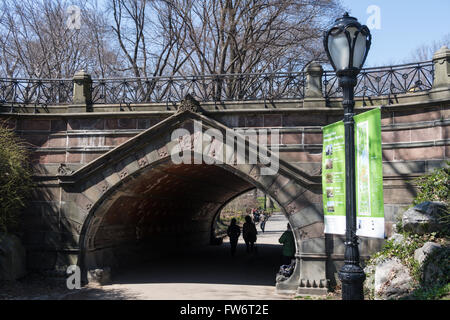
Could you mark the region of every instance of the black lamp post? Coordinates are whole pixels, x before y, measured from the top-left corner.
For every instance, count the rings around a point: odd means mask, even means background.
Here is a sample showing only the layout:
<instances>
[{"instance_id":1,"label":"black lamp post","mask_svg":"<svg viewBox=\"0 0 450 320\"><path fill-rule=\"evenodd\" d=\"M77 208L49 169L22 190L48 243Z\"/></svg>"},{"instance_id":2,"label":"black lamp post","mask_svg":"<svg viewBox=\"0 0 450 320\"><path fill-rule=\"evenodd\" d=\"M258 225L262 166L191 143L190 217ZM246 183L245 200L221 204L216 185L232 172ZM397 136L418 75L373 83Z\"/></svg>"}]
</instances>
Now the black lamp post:
<instances>
[{"instance_id":1,"label":"black lamp post","mask_svg":"<svg viewBox=\"0 0 450 320\"><path fill-rule=\"evenodd\" d=\"M354 18L345 13L343 17L336 20L334 24L324 35L324 45L326 52L339 80L339 85L343 90L344 123L345 129L345 142L346 192L346 232L344 265L339 272L339 277L342 283L342 300L364 300L363 283L366 276L359 263L358 237L356 235L356 208L355 163L354 124L354 88L357 83L357 77L366 59L371 43L371 35L369 29L361 24Z\"/></svg>"}]
</instances>

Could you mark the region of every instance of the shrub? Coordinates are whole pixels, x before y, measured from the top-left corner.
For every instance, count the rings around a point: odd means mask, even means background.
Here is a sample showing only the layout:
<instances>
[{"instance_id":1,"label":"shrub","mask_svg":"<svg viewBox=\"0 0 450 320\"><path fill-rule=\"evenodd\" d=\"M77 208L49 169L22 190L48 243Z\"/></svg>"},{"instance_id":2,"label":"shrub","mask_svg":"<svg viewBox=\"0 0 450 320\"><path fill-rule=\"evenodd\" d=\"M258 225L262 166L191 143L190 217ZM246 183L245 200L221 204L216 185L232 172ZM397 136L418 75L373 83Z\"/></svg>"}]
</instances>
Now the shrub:
<instances>
[{"instance_id":1,"label":"shrub","mask_svg":"<svg viewBox=\"0 0 450 320\"><path fill-rule=\"evenodd\" d=\"M446 161L446 166L436 169L432 172L421 177L415 179L418 189L418 193L414 201L415 206L416 205L425 201L440 201L449 204L450 198L450 161Z\"/></svg>"},{"instance_id":2,"label":"shrub","mask_svg":"<svg viewBox=\"0 0 450 320\"><path fill-rule=\"evenodd\" d=\"M5 122L0 123L0 232L6 232L18 226L18 216L21 209L25 206L27 198L31 192L32 184L31 171L28 160L28 152L24 141L17 137L12 130L8 128Z\"/></svg>"},{"instance_id":3,"label":"shrub","mask_svg":"<svg viewBox=\"0 0 450 320\"><path fill-rule=\"evenodd\" d=\"M440 213L439 221L445 226L444 234L449 234L450 228L450 161L447 161L445 166L421 177L415 179L416 185L417 183L418 193L413 202L414 206L426 201L438 201L443 202L447 205L447 209Z\"/></svg>"}]
</instances>

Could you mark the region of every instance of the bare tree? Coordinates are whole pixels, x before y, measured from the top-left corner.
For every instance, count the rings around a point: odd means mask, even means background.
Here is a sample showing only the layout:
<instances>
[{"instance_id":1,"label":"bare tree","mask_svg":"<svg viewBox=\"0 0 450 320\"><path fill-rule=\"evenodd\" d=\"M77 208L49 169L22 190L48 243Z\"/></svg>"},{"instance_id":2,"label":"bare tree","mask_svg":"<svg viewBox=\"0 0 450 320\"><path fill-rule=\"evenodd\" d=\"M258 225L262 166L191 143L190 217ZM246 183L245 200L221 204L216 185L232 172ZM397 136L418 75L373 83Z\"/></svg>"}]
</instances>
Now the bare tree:
<instances>
[{"instance_id":1,"label":"bare tree","mask_svg":"<svg viewBox=\"0 0 450 320\"><path fill-rule=\"evenodd\" d=\"M444 46L450 47L450 33L446 35L439 41L434 41L429 44L424 44L419 47L412 53L411 58L406 62L430 61L433 57L434 53Z\"/></svg>"},{"instance_id":2,"label":"bare tree","mask_svg":"<svg viewBox=\"0 0 450 320\"><path fill-rule=\"evenodd\" d=\"M187 53L194 52L190 57L190 68L186 71L198 74L215 74L285 71L291 71L303 65L308 61L314 59L325 59L321 42L323 26L330 21L329 16L338 15L340 7L337 2L332 0L230 0L212 0L208 1L194 0L174 0L169 2L186 24L189 40L183 48Z\"/></svg>"},{"instance_id":3,"label":"bare tree","mask_svg":"<svg viewBox=\"0 0 450 320\"><path fill-rule=\"evenodd\" d=\"M25 0L20 2L8 0L4 0L2 4L2 13L0 23L0 48L3 58L0 64L3 73L9 77L20 76L43 78L61 78L72 77L77 70L84 69L95 74L105 75L112 65L117 63L117 55L109 48L106 39L106 29L101 15L82 1L76 3L81 11L82 22L79 28L70 28L67 23L68 18L67 9L69 4L64 1L50 0L39 1Z\"/></svg>"},{"instance_id":4,"label":"bare tree","mask_svg":"<svg viewBox=\"0 0 450 320\"><path fill-rule=\"evenodd\" d=\"M338 0L113 0L105 2L105 6L97 5L95 1L79 0L24 0L20 1L2 0L0 16L0 69L3 75L10 77L19 76L46 78L58 78L71 77L77 70L84 69L97 77L124 77L149 78L157 76L254 73L284 71L298 71L310 60L325 60L321 41L322 31L329 22L342 11ZM76 4L81 10L82 23L79 29L67 28L68 5ZM149 90L155 87L150 83Z\"/></svg>"},{"instance_id":5,"label":"bare tree","mask_svg":"<svg viewBox=\"0 0 450 320\"><path fill-rule=\"evenodd\" d=\"M184 52L181 48L184 44L186 36L186 32L183 21L175 16L173 9L166 1L124 0L112 0L109 5L109 11L112 17L111 28L116 37L117 42L128 64L128 69L123 71L131 70L133 76L139 78L146 78L150 76L160 76L164 74L175 74L186 60Z\"/></svg>"}]
</instances>

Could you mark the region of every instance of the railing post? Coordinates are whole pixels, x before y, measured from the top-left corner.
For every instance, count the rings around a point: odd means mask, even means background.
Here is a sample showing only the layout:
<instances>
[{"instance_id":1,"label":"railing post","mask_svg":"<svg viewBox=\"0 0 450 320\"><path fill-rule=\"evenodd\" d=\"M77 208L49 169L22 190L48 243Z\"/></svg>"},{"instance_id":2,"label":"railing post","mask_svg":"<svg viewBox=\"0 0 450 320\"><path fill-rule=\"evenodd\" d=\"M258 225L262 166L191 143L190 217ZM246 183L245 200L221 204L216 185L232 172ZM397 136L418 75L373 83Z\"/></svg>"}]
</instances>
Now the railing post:
<instances>
[{"instance_id":1,"label":"railing post","mask_svg":"<svg viewBox=\"0 0 450 320\"><path fill-rule=\"evenodd\" d=\"M432 89L430 92L431 99L444 99L450 97L450 49L444 46L434 54L433 58L434 70L434 79Z\"/></svg>"},{"instance_id":2,"label":"railing post","mask_svg":"<svg viewBox=\"0 0 450 320\"><path fill-rule=\"evenodd\" d=\"M72 104L68 108L68 112L88 112L92 111L92 80L90 75L83 70L76 72L73 78L74 87L73 94L73 100Z\"/></svg>"},{"instance_id":3,"label":"railing post","mask_svg":"<svg viewBox=\"0 0 450 320\"><path fill-rule=\"evenodd\" d=\"M325 107L325 100L323 96L322 87L322 80L323 70L322 65L315 61L313 61L307 65L306 70L306 81L305 94L303 106L305 108L310 108Z\"/></svg>"}]
</instances>

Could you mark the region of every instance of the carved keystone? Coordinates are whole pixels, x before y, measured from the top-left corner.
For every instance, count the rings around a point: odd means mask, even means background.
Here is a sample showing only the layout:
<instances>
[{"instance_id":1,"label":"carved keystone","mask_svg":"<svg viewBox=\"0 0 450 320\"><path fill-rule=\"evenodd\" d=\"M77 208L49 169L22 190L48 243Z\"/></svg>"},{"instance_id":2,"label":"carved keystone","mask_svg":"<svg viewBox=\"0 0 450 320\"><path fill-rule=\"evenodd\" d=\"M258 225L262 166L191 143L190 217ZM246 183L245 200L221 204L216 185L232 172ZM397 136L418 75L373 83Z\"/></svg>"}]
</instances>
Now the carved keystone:
<instances>
[{"instance_id":1,"label":"carved keystone","mask_svg":"<svg viewBox=\"0 0 450 320\"><path fill-rule=\"evenodd\" d=\"M200 107L200 103L192 96L193 95L187 94L184 99L185 100L182 100L178 108L177 112L182 112L187 110L190 111L194 112L198 112Z\"/></svg>"}]
</instances>

